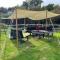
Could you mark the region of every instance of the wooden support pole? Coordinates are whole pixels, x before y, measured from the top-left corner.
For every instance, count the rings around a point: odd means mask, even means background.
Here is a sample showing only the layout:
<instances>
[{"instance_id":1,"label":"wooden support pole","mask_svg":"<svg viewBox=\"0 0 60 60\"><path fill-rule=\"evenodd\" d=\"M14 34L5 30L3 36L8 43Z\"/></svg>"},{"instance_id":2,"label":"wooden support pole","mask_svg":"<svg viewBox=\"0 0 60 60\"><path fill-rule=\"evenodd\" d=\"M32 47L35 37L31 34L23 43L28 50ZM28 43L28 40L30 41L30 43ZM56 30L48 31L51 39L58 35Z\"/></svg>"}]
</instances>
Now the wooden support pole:
<instances>
[{"instance_id":1,"label":"wooden support pole","mask_svg":"<svg viewBox=\"0 0 60 60\"><path fill-rule=\"evenodd\" d=\"M16 34L17 46L18 48L18 24L17 13L17 7L16 10Z\"/></svg>"},{"instance_id":2,"label":"wooden support pole","mask_svg":"<svg viewBox=\"0 0 60 60\"><path fill-rule=\"evenodd\" d=\"M0 41L1 39L1 25L0 27Z\"/></svg>"},{"instance_id":3,"label":"wooden support pole","mask_svg":"<svg viewBox=\"0 0 60 60\"><path fill-rule=\"evenodd\" d=\"M1 24L0 26L0 41L1 39ZM1 21L1 17L0 16L0 21ZM1 12L0 14L1 16ZM1 22L0 22L0 23L1 23Z\"/></svg>"},{"instance_id":4,"label":"wooden support pole","mask_svg":"<svg viewBox=\"0 0 60 60\"><path fill-rule=\"evenodd\" d=\"M24 31L25 29L25 18L24 20Z\"/></svg>"},{"instance_id":5,"label":"wooden support pole","mask_svg":"<svg viewBox=\"0 0 60 60\"><path fill-rule=\"evenodd\" d=\"M53 31L55 31L55 29L51 18L50 17L50 21L53 28Z\"/></svg>"},{"instance_id":6,"label":"wooden support pole","mask_svg":"<svg viewBox=\"0 0 60 60\"><path fill-rule=\"evenodd\" d=\"M47 31L47 9L46 12L46 28L45 28Z\"/></svg>"}]
</instances>

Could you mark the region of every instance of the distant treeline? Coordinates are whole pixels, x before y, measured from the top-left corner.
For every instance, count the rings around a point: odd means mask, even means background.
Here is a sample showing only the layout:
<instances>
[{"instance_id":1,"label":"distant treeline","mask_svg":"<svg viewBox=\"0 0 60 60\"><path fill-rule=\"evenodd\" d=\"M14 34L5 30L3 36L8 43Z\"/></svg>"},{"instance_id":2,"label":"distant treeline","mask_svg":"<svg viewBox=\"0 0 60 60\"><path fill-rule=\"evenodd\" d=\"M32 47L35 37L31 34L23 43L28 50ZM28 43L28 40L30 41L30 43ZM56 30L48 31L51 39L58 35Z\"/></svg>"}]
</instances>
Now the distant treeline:
<instances>
[{"instance_id":1,"label":"distant treeline","mask_svg":"<svg viewBox=\"0 0 60 60\"><path fill-rule=\"evenodd\" d=\"M25 0L21 6L17 6L13 7L9 8L0 7L0 13L4 13L13 12L15 8L16 7L20 8L21 9L33 10L37 11L46 10L51 11L55 13L60 13L60 6L58 5L53 4L49 4L45 6L42 6L42 3L45 1L41 0L26 0L26 2Z\"/></svg>"},{"instance_id":2,"label":"distant treeline","mask_svg":"<svg viewBox=\"0 0 60 60\"><path fill-rule=\"evenodd\" d=\"M60 13L60 6L58 5L53 4L49 4L45 6L42 6L42 3L45 1L41 0L27 0L25 1L24 1L21 7L23 9L36 10L38 11L45 10L51 11L56 13Z\"/></svg>"},{"instance_id":3,"label":"distant treeline","mask_svg":"<svg viewBox=\"0 0 60 60\"><path fill-rule=\"evenodd\" d=\"M6 13L10 11L13 11L14 9L14 7L10 8L8 8L0 7L0 13Z\"/></svg>"}]
</instances>

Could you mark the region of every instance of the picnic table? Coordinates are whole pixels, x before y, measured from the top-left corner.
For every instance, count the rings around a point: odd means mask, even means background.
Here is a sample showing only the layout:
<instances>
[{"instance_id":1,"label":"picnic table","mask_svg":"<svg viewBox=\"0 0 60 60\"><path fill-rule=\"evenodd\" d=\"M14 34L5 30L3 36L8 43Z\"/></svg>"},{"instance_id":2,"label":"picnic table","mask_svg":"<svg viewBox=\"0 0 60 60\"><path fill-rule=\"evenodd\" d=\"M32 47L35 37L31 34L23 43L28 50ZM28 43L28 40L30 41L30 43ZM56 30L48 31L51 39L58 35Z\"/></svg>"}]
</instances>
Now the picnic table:
<instances>
[{"instance_id":1,"label":"picnic table","mask_svg":"<svg viewBox=\"0 0 60 60\"><path fill-rule=\"evenodd\" d=\"M32 35L37 36L41 37L40 36L46 37L45 36L53 35L51 34L53 33L45 30L44 30L33 30L32 33Z\"/></svg>"}]
</instances>

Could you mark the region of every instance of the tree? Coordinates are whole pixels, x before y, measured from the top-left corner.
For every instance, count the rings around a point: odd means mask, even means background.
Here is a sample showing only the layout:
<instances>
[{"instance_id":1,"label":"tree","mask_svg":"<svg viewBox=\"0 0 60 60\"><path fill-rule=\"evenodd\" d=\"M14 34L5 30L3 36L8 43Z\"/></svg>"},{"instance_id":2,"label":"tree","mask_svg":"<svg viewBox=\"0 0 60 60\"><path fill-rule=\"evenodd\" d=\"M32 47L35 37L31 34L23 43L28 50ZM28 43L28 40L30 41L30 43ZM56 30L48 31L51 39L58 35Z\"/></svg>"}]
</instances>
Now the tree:
<instances>
[{"instance_id":1,"label":"tree","mask_svg":"<svg viewBox=\"0 0 60 60\"><path fill-rule=\"evenodd\" d=\"M60 14L60 6L59 5L55 5L54 8L55 9L51 11L58 14Z\"/></svg>"},{"instance_id":2,"label":"tree","mask_svg":"<svg viewBox=\"0 0 60 60\"><path fill-rule=\"evenodd\" d=\"M22 7L26 9L28 9L28 3L24 1Z\"/></svg>"},{"instance_id":3,"label":"tree","mask_svg":"<svg viewBox=\"0 0 60 60\"><path fill-rule=\"evenodd\" d=\"M48 4L46 7L47 10L50 11L54 9L54 4Z\"/></svg>"},{"instance_id":4,"label":"tree","mask_svg":"<svg viewBox=\"0 0 60 60\"><path fill-rule=\"evenodd\" d=\"M37 7L37 9L41 8L41 3L44 1L40 0L27 0L24 2L23 3L22 7L26 9L32 9L30 10L34 9L34 11Z\"/></svg>"},{"instance_id":5,"label":"tree","mask_svg":"<svg viewBox=\"0 0 60 60\"><path fill-rule=\"evenodd\" d=\"M0 8L0 12L3 13L7 13L8 12L7 8L1 7Z\"/></svg>"},{"instance_id":6,"label":"tree","mask_svg":"<svg viewBox=\"0 0 60 60\"><path fill-rule=\"evenodd\" d=\"M35 10L40 10L41 9L41 5L43 1L41 0L28 0L29 5L28 6L30 9Z\"/></svg>"},{"instance_id":7,"label":"tree","mask_svg":"<svg viewBox=\"0 0 60 60\"><path fill-rule=\"evenodd\" d=\"M41 9L41 3L44 1L40 0L31 0L30 5L35 6L33 7L38 7L38 5Z\"/></svg>"}]
</instances>

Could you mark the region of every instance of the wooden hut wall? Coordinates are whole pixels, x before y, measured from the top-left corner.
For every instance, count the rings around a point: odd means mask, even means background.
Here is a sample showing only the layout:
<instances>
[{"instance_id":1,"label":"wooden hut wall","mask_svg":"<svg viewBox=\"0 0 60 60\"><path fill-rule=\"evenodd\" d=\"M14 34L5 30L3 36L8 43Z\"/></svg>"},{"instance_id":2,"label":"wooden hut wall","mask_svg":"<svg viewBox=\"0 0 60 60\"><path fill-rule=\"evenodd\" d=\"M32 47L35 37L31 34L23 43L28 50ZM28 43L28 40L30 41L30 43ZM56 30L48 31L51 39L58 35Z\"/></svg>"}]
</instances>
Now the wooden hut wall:
<instances>
[{"instance_id":1,"label":"wooden hut wall","mask_svg":"<svg viewBox=\"0 0 60 60\"><path fill-rule=\"evenodd\" d=\"M52 18L51 17L53 24L60 24L60 16Z\"/></svg>"},{"instance_id":2,"label":"wooden hut wall","mask_svg":"<svg viewBox=\"0 0 60 60\"><path fill-rule=\"evenodd\" d=\"M56 18L54 21L55 24L60 24L60 18Z\"/></svg>"},{"instance_id":3,"label":"wooden hut wall","mask_svg":"<svg viewBox=\"0 0 60 60\"><path fill-rule=\"evenodd\" d=\"M18 19L18 24L24 24L24 20L25 20L25 24L34 24L38 21L37 20L33 20L26 18L21 18L23 19ZM16 25L16 21L15 18L12 22L12 25Z\"/></svg>"},{"instance_id":4,"label":"wooden hut wall","mask_svg":"<svg viewBox=\"0 0 60 60\"><path fill-rule=\"evenodd\" d=\"M2 19L1 22L2 23L9 25L10 25L11 20L9 19Z\"/></svg>"}]
</instances>

